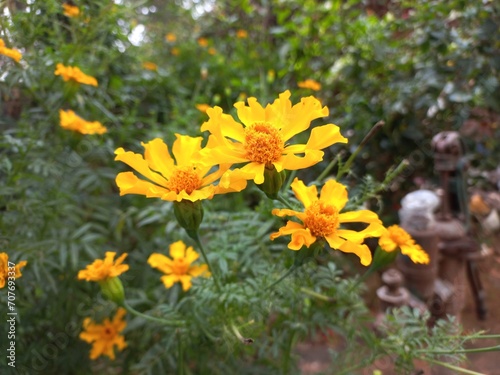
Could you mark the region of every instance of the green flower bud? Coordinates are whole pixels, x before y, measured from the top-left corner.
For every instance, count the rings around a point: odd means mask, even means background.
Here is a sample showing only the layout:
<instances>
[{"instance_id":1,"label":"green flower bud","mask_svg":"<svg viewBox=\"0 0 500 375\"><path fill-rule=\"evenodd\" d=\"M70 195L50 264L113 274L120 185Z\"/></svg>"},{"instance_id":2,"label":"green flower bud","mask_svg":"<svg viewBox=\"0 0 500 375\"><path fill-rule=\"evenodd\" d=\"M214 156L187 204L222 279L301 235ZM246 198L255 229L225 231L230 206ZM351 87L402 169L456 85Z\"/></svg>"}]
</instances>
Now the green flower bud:
<instances>
[{"instance_id":1,"label":"green flower bud","mask_svg":"<svg viewBox=\"0 0 500 375\"><path fill-rule=\"evenodd\" d=\"M108 299L114 302L120 306L123 306L124 300L125 298L124 293L124 289L121 280L117 277L111 277L106 279L99 282L103 295Z\"/></svg>"},{"instance_id":2,"label":"green flower bud","mask_svg":"<svg viewBox=\"0 0 500 375\"><path fill-rule=\"evenodd\" d=\"M187 200L182 200L179 202L174 202L174 213L179 225L185 229L187 233L191 238L195 238L197 234L198 229L203 219L204 212L202 204L199 200L194 202Z\"/></svg>"},{"instance_id":3,"label":"green flower bud","mask_svg":"<svg viewBox=\"0 0 500 375\"><path fill-rule=\"evenodd\" d=\"M274 166L275 165L271 165L269 169L267 165L264 170L264 183L256 185L259 189L265 193L268 198L273 199L277 199L280 190L282 186L286 179L286 171L284 170L278 173Z\"/></svg>"}]
</instances>

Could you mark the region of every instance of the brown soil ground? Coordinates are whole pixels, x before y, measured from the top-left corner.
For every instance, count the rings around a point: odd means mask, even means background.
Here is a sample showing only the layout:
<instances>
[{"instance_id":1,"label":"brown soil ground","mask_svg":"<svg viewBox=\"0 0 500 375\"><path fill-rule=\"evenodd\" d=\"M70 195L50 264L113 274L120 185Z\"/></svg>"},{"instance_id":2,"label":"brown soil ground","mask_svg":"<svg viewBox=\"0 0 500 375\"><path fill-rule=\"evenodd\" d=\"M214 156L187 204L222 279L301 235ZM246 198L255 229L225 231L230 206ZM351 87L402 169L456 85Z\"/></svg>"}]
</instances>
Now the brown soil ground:
<instances>
[{"instance_id":1,"label":"brown soil ground","mask_svg":"<svg viewBox=\"0 0 500 375\"><path fill-rule=\"evenodd\" d=\"M485 320L479 320L476 313L476 307L470 286L466 287L465 306L460 316L461 324L466 331L485 331L492 333L500 334L500 237L495 244L493 253L478 263L480 278L486 294L486 301L487 315ZM302 375L333 374L330 370L328 348L325 342L312 341L299 344L296 349L301 358L299 364ZM461 364L461 367L487 375L500 375L500 350L495 352L479 353L470 354L466 363ZM368 368L357 372L352 375L373 375L375 370L380 370L382 375L399 375L393 368L391 358L384 358ZM425 363L415 363L416 370L415 375L450 375L454 373L436 366L432 367ZM484 347L500 345L500 340L483 339L469 344L468 348ZM379 286L374 285L374 290Z\"/></svg>"}]
</instances>

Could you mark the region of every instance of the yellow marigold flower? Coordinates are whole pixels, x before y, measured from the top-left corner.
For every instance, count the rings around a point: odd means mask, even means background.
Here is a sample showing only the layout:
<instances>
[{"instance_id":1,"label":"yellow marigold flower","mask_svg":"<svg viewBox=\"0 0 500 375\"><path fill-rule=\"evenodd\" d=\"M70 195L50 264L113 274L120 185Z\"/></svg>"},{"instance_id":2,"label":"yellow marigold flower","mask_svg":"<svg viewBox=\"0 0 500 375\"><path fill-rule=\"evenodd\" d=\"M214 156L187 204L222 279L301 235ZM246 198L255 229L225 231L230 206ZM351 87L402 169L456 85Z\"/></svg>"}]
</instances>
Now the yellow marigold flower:
<instances>
[{"instance_id":1,"label":"yellow marigold flower","mask_svg":"<svg viewBox=\"0 0 500 375\"><path fill-rule=\"evenodd\" d=\"M103 126L100 122L96 121L91 122L87 121L75 114L75 112L71 110L60 110L60 126L65 129L70 130L84 134L89 134L87 135L96 134L102 134L107 132L107 128Z\"/></svg>"},{"instance_id":2,"label":"yellow marigold flower","mask_svg":"<svg viewBox=\"0 0 500 375\"><path fill-rule=\"evenodd\" d=\"M203 264L198 266L191 264L199 258L199 254L194 251L192 247L187 247L182 241L178 241L170 245L169 249L171 258L159 253L154 253L149 257L148 262L151 267L158 269L166 274L161 279L166 288L171 288L175 282L180 282L182 285L183 291L188 291L192 285L191 281L193 277L204 276L210 276L207 265Z\"/></svg>"},{"instance_id":3,"label":"yellow marigold flower","mask_svg":"<svg viewBox=\"0 0 500 375\"><path fill-rule=\"evenodd\" d=\"M83 324L84 331L80 333L79 338L88 343L92 344L92 348L90 354L90 359L94 360L103 355L108 356L111 360L115 360L114 345L121 351L128 345L125 341L124 336L119 333L126 328L126 322L122 320L126 313L126 309L119 307L112 321L107 318L101 324L97 324L90 318L85 318Z\"/></svg>"},{"instance_id":4,"label":"yellow marigold flower","mask_svg":"<svg viewBox=\"0 0 500 375\"><path fill-rule=\"evenodd\" d=\"M22 57L22 55L20 51L16 49L12 49L5 47L5 42L0 37L0 54L9 57L13 59L17 62L19 62Z\"/></svg>"},{"instance_id":5,"label":"yellow marigold flower","mask_svg":"<svg viewBox=\"0 0 500 375\"><path fill-rule=\"evenodd\" d=\"M67 66L67 67L60 63L58 63L54 74L62 76L64 81L69 81L71 80L83 84L91 85L97 87L99 82L93 77L85 74L77 67Z\"/></svg>"},{"instance_id":6,"label":"yellow marigold flower","mask_svg":"<svg viewBox=\"0 0 500 375\"><path fill-rule=\"evenodd\" d=\"M208 53L211 55L215 55L217 51L216 50L215 48L211 47L208 49Z\"/></svg>"},{"instance_id":7,"label":"yellow marigold flower","mask_svg":"<svg viewBox=\"0 0 500 375\"><path fill-rule=\"evenodd\" d=\"M246 187L244 179L233 179L230 173L226 174L217 186L213 185L229 168L231 164L220 164L218 170L209 173L213 167L219 163L207 160L205 166L195 161L195 157L201 150L202 137L193 137L177 134L173 144L172 151L175 161L171 156L167 146L159 137L147 143L141 143L145 150L144 156L119 148L115 151L116 161L121 161L125 163L150 181L138 178L133 172L122 172L117 175L116 182L120 190L120 195L131 194L137 194L144 195L149 198L154 197L169 201L178 201L186 200L194 202L205 199L210 199L216 194L221 194L236 191L240 191Z\"/></svg>"},{"instance_id":8,"label":"yellow marigold flower","mask_svg":"<svg viewBox=\"0 0 500 375\"><path fill-rule=\"evenodd\" d=\"M199 46L203 47L207 47L209 43L208 40L208 39L202 37L197 40L197 41L199 45Z\"/></svg>"},{"instance_id":9,"label":"yellow marigold flower","mask_svg":"<svg viewBox=\"0 0 500 375\"><path fill-rule=\"evenodd\" d=\"M143 62L142 67L148 70L154 71L157 71L158 67L155 63L147 61L148 62Z\"/></svg>"},{"instance_id":10,"label":"yellow marigold flower","mask_svg":"<svg viewBox=\"0 0 500 375\"><path fill-rule=\"evenodd\" d=\"M180 54L180 49L176 47L175 47L173 48L172 48L170 52L171 52L172 55L177 56Z\"/></svg>"},{"instance_id":11,"label":"yellow marigold flower","mask_svg":"<svg viewBox=\"0 0 500 375\"><path fill-rule=\"evenodd\" d=\"M381 235L379 239L379 245L385 252L392 252L398 248L401 249L401 253L408 256L415 263L429 264L430 259L428 255L414 240L405 230L398 225L393 225L388 227L386 232Z\"/></svg>"},{"instance_id":12,"label":"yellow marigold flower","mask_svg":"<svg viewBox=\"0 0 500 375\"><path fill-rule=\"evenodd\" d=\"M207 109L211 107L207 104L203 103L201 104L196 104L196 108L200 111L204 113L206 113Z\"/></svg>"},{"instance_id":13,"label":"yellow marigold flower","mask_svg":"<svg viewBox=\"0 0 500 375\"><path fill-rule=\"evenodd\" d=\"M368 247L362 243L366 237L379 237L385 230L377 214L368 210L362 210L340 213L348 200L347 190L343 185L333 180L328 180L323 187L319 196L315 185L308 187L296 177L291 185L291 187L296 197L304 206L304 212L295 211L290 209L273 209L272 214L280 217L289 216L294 216L303 222L288 221L285 226L280 228L278 232L271 234L270 238L273 240L278 237L291 234L291 240L287 247L293 250L299 250L304 246L309 247L320 238L324 238L332 248L348 253L354 253L359 257L363 265L369 265L373 257ZM354 222L368 223L367 227L359 232L340 228L342 223L351 223Z\"/></svg>"},{"instance_id":14,"label":"yellow marigold flower","mask_svg":"<svg viewBox=\"0 0 500 375\"><path fill-rule=\"evenodd\" d=\"M175 34L173 33L167 33L165 37L166 41L171 42L175 42L177 38Z\"/></svg>"},{"instance_id":15,"label":"yellow marigold flower","mask_svg":"<svg viewBox=\"0 0 500 375\"><path fill-rule=\"evenodd\" d=\"M335 143L347 143L347 139L340 134L339 127L333 124L329 124L313 128L306 144L290 144L289 140L295 135L308 129L312 120L329 115L328 108L322 107L319 101L313 97L302 98L300 103L292 105L289 99L291 92L287 90L279 95L273 104L268 104L264 109L254 97L247 98L248 106L243 102L238 102L234 105L237 109L237 114L243 125L235 121L232 116L224 113L220 107L208 108L207 113L210 119L202 125L201 130L211 132L209 139L214 147L207 147L202 153L203 157L217 163L247 163L238 171L248 179L253 179L256 184L262 184L264 180L264 168L270 169L274 166L277 172L284 170L296 170L309 167L323 160L324 151L319 151Z\"/></svg>"},{"instance_id":16,"label":"yellow marigold flower","mask_svg":"<svg viewBox=\"0 0 500 375\"><path fill-rule=\"evenodd\" d=\"M116 254L115 252L106 252L104 260L99 259L95 260L92 264L86 266L86 269L79 271L78 276L78 280L94 281L96 282L103 281L110 278L116 277L125 272L129 269L128 265L122 263L126 257L127 253L122 254L115 262L114 258Z\"/></svg>"},{"instance_id":17,"label":"yellow marigold flower","mask_svg":"<svg viewBox=\"0 0 500 375\"><path fill-rule=\"evenodd\" d=\"M68 17L75 17L79 16L80 12L79 8L76 6L66 3L65 3L62 5L64 10L64 15Z\"/></svg>"},{"instance_id":18,"label":"yellow marigold flower","mask_svg":"<svg viewBox=\"0 0 500 375\"><path fill-rule=\"evenodd\" d=\"M297 84L299 88L303 88L310 89L315 91L319 91L321 88L321 84L318 82L312 79L307 79L304 81L298 82L298 84Z\"/></svg>"},{"instance_id":19,"label":"yellow marigold flower","mask_svg":"<svg viewBox=\"0 0 500 375\"><path fill-rule=\"evenodd\" d=\"M242 39L246 38L248 37L248 33L247 31L243 29L238 29L240 30L237 30L236 34L237 38Z\"/></svg>"},{"instance_id":20,"label":"yellow marigold flower","mask_svg":"<svg viewBox=\"0 0 500 375\"><path fill-rule=\"evenodd\" d=\"M3 251L0 255L0 288L4 288L5 285L9 277L13 277L18 278L22 276L21 272L21 268L27 264L27 261L21 261L16 264L14 270L15 275L12 275L13 270L9 268L8 254Z\"/></svg>"}]
</instances>

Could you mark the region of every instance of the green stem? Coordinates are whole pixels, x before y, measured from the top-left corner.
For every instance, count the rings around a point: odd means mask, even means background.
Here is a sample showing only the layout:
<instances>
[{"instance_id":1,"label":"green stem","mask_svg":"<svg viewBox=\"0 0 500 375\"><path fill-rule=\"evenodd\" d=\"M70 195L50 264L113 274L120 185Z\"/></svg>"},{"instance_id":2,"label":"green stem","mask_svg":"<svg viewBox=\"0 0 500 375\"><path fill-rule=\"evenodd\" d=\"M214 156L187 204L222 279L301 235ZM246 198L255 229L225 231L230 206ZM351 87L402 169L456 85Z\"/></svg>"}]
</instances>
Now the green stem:
<instances>
[{"instance_id":1,"label":"green stem","mask_svg":"<svg viewBox=\"0 0 500 375\"><path fill-rule=\"evenodd\" d=\"M277 280L270 285L264 288L264 291L266 291L270 290L282 281L287 277L293 273L299 266L297 264L293 264L287 271L287 272L283 275Z\"/></svg>"},{"instance_id":2,"label":"green stem","mask_svg":"<svg viewBox=\"0 0 500 375\"><path fill-rule=\"evenodd\" d=\"M474 337L475 336L467 338L467 340L484 339L496 339L500 338L500 334L493 334L489 335L482 335Z\"/></svg>"},{"instance_id":3,"label":"green stem","mask_svg":"<svg viewBox=\"0 0 500 375\"><path fill-rule=\"evenodd\" d=\"M282 371L283 369L283 374L289 374L290 361L292 349L297 335L297 331L294 331L291 335L291 336L286 349L286 353L284 353L283 360L283 364Z\"/></svg>"},{"instance_id":4,"label":"green stem","mask_svg":"<svg viewBox=\"0 0 500 375\"><path fill-rule=\"evenodd\" d=\"M126 301L125 302L124 300L123 305L127 311L135 315L151 321L153 321L167 326L176 327L180 327L185 325L185 322L180 320L168 320L151 316L140 312L131 307Z\"/></svg>"},{"instance_id":5,"label":"green stem","mask_svg":"<svg viewBox=\"0 0 500 375\"><path fill-rule=\"evenodd\" d=\"M372 127L368 133L363 139L356 149L351 155L343 166L338 171L336 179L339 180L350 168L352 163L357 156L363 148L374 135L378 131L382 128L385 123L383 120L380 120Z\"/></svg>"},{"instance_id":6,"label":"green stem","mask_svg":"<svg viewBox=\"0 0 500 375\"><path fill-rule=\"evenodd\" d=\"M496 345L496 346L480 348L469 349L451 350L438 350L434 351L426 350L417 350L417 352L433 354L461 354L480 353L485 352L500 351L500 345Z\"/></svg>"},{"instance_id":7,"label":"green stem","mask_svg":"<svg viewBox=\"0 0 500 375\"><path fill-rule=\"evenodd\" d=\"M178 375L184 375L184 360L183 347L181 337L181 335L178 331L177 333L178 353Z\"/></svg>"},{"instance_id":8,"label":"green stem","mask_svg":"<svg viewBox=\"0 0 500 375\"><path fill-rule=\"evenodd\" d=\"M292 209L294 209L292 205L281 195L278 195L277 200L287 207L287 208Z\"/></svg>"},{"instance_id":9,"label":"green stem","mask_svg":"<svg viewBox=\"0 0 500 375\"><path fill-rule=\"evenodd\" d=\"M317 178L317 181L322 182L323 180L333 168L339 161L343 153L342 152L338 154L328 165Z\"/></svg>"},{"instance_id":10,"label":"green stem","mask_svg":"<svg viewBox=\"0 0 500 375\"><path fill-rule=\"evenodd\" d=\"M301 286L300 291L308 295L318 299L322 300L326 302L335 302L335 299L316 292L312 290L302 287Z\"/></svg>"},{"instance_id":11,"label":"green stem","mask_svg":"<svg viewBox=\"0 0 500 375\"><path fill-rule=\"evenodd\" d=\"M473 375L485 375L487 374L477 372L470 370L469 370L440 361L427 358L421 358L421 360L441 366L461 373Z\"/></svg>"},{"instance_id":12,"label":"green stem","mask_svg":"<svg viewBox=\"0 0 500 375\"><path fill-rule=\"evenodd\" d=\"M206 263L213 278L218 292L221 292L221 283L219 279L219 275L216 273L214 273L214 270L209 261L204 248L200 240L199 236L198 231L193 232L189 233L190 237L195 241L198 247L199 248L205 262Z\"/></svg>"}]
</instances>

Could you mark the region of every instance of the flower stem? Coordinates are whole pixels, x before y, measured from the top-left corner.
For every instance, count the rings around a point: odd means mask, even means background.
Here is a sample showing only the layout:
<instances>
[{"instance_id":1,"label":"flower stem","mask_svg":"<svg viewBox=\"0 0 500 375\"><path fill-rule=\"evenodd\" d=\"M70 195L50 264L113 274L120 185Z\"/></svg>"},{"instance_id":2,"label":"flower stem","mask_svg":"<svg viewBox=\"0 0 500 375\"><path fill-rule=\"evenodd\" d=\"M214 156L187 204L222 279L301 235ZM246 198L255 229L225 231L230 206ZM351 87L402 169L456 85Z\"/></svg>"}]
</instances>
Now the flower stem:
<instances>
[{"instance_id":1,"label":"flower stem","mask_svg":"<svg viewBox=\"0 0 500 375\"><path fill-rule=\"evenodd\" d=\"M431 354L463 354L478 353L485 352L500 351L500 345L496 345L496 346L480 348L467 349L453 350L437 350L433 351L425 350L418 350L418 352L423 352Z\"/></svg>"},{"instance_id":2,"label":"flower stem","mask_svg":"<svg viewBox=\"0 0 500 375\"><path fill-rule=\"evenodd\" d=\"M327 166L321 173L317 178L317 181L322 182L335 165L338 163L340 159L343 154L343 152L340 152Z\"/></svg>"},{"instance_id":3,"label":"flower stem","mask_svg":"<svg viewBox=\"0 0 500 375\"><path fill-rule=\"evenodd\" d=\"M278 195L277 200L287 207L287 208L292 209L293 209L293 207L282 195Z\"/></svg>"},{"instance_id":4,"label":"flower stem","mask_svg":"<svg viewBox=\"0 0 500 375\"><path fill-rule=\"evenodd\" d=\"M127 311L135 315L151 321L152 321L168 326L176 327L180 327L185 325L185 321L177 320L168 320L151 316L140 312L131 307L126 301L125 302L124 300L123 305Z\"/></svg>"},{"instance_id":5,"label":"flower stem","mask_svg":"<svg viewBox=\"0 0 500 375\"><path fill-rule=\"evenodd\" d=\"M385 122L382 120L380 120L372 127L368 133L363 139L356 149L351 155L346 162L339 170L335 179L339 180L349 169L352 163L359 153L368 142L375 134L377 132L384 126Z\"/></svg>"},{"instance_id":6,"label":"flower stem","mask_svg":"<svg viewBox=\"0 0 500 375\"><path fill-rule=\"evenodd\" d=\"M300 291L308 295L318 299L322 300L326 302L335 302L335 299L324 295L314 291L307 288L302 287L301 286Z\"/></svg>"},{"instance_id":7,"label":"flower stem","mask_svg":"<svg viewBox=\"0 0 500 375\"><path fill-rule=\"evenodd\" d=\"M461 373L472 375L485 375L487 374L477 372L452 365L448 363L440 361L427 358L420 358L424 361L438 365Z\"/></svg>"},{"instance_id":8,"label":"flower stem","mask_svg":"<svg viewBox=\"0 0 500 375\"><path fill-rule=\"evenodd\" d=\"M268 286L264 288L264 291L267 291L272 289L273 288L287 277L293 273L299 266L298 265L294 263L287 271L285 274L284 274L277 280Z\"/></svg>"},{"instance_id":9,"label":"flower stem","mask_svg":"<svg viewBox=\"0 0 500 375\"><path fill-rule=\"evenodd\" d=\"M191 238L195 241L202 255L204 260L207 265L210 272L213 278L218 292L221 292L221 284L219 279L219 275L216 273L214 273L214 270L209 261L204 248L200 240L199 236L198 231L194 231L190 233L189 232Z\"/></svg>"}]
</instances>

